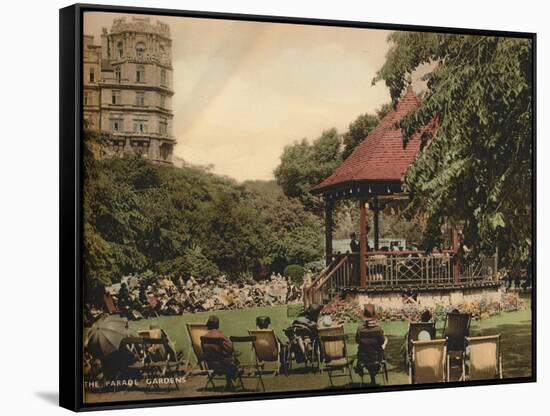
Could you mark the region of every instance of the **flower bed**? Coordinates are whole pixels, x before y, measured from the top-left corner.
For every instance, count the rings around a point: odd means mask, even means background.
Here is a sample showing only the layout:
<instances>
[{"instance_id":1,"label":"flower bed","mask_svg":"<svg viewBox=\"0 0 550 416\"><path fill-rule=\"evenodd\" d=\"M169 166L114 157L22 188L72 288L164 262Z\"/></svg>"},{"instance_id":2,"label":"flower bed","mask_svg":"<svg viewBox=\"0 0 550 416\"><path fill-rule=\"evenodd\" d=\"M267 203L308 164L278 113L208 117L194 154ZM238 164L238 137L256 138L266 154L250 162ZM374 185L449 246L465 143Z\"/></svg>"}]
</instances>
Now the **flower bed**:
<instances>
[{"instance_id":1,"label":"flower bed","mask_svg":"<svg viewBox=\"0 0 550 416\"><path fill-rule=\"evenodd\" d=\"M438 304L433 308L426 308L412 302L404 302L402 308L377 308L377 318L382 321L394 321L403 320L416 322L420 320L420 315L427 309L431 312L433 317L438 321L444 320L447 313L456 310L462 313L470 313L473 319L481 319L490 317L504 311L513 311L525 309L525 302L521 299L517 293L503 293L500 302L496 302L490 303L485 299L444 307ZM337 295L330 303L325 306L322 312L323 315L330 315L333 321L341 323L354 322L358 322L362 320L362 306L356 302L351 302Z\"/></svg>"}]
</instances>

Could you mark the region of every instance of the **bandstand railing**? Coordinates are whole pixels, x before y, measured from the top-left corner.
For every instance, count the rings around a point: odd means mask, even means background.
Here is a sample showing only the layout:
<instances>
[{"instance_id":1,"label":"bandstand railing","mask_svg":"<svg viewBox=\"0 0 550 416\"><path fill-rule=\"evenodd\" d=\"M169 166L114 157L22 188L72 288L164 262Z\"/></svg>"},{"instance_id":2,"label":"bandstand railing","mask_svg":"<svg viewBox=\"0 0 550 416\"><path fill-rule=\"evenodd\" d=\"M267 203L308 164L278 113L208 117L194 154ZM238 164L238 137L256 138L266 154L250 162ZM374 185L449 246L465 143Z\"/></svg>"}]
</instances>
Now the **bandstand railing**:
<instances>
[{"instance_id":1,"label":"bandstand railing","mask_svg":"<svg viewBox=\"0 0 550 416\"><path fill-rule=\"evenodd\" d=\"M368 252L366 256L366 288L405 290L413 287L419 289L428 288L465 286L483 282L496 280L497 262L497 255L459 258L455 252L449 251L441 253L428 254L418 251L398 251L396 252ZM333 256L333 260L327 267L317 274L309 285L304 286L304 301L306 306L313 303L327 303L344 288L360 287L359 253L348 253Z\"/></svg>"}]
</instances>

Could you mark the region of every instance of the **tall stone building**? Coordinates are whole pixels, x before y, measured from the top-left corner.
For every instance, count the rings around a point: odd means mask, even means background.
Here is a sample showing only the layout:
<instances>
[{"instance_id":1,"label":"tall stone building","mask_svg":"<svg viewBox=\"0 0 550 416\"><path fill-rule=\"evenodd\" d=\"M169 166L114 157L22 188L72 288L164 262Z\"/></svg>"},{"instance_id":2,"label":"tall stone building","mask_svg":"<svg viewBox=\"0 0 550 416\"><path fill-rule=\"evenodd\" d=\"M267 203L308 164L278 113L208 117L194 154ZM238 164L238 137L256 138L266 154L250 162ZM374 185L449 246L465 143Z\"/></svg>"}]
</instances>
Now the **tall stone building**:
<instances>
[{"instance_id":1,"label":"tall stone building","mask_svg":"<svg viewBox=\"0 0 550 416\"><path fill-rule=\"evenodd\" d=\"M95 45L93 36L84 36L83 71L83 104L84 116L90 128L110 133L110 145L105 151L106 156L129 154L138 154L155 162L172 163L173 148L176 142L172 134L172 124L173 114L171 108L173 77L170 31L169 26L158 21L153 25L147 17L133 17L130 22L123 18L114 20L110 31L104 28L101 37L101 45Z\"/></svg>"}]
</instances>

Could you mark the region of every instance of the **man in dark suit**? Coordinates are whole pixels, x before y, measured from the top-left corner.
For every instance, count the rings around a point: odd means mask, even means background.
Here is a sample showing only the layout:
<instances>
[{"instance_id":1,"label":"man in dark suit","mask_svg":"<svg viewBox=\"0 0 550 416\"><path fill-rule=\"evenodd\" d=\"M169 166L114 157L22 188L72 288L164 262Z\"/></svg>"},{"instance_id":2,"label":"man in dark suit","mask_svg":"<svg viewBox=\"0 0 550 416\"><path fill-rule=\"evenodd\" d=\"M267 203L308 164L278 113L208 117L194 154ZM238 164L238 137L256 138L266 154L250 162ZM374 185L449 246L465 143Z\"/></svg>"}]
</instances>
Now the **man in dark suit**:
<instances>
[{"instance_id":1,"label":"man in dark suit","mask_svg":"<svg viewBox=\"0 0 550 416\"><path fill-rule=\"evenodd\" d=\"M350 247L352 255L352 260L353 282L355 285L359 285L360 276L359 275L359 256L360 246L355 232L350 233Z\"/></svg>"},{"instance_id":2,"label":"man in dark suit","mask_svg":"<svg viewBox=\"0 0 550 416\"><path fill-rule=\"evenodd\" d=\"M376 319L375 306L371 304L365 305L363 314L364 318L364 324L357 329L356 336L356 341L358 345L356 372L362 377L366 368L371 378L371 384L376 384L375 377L381 367L381 364L384 359L384 350L387 344L387 340L382 329L378 324Z\"/></svg>"}]
</instances>

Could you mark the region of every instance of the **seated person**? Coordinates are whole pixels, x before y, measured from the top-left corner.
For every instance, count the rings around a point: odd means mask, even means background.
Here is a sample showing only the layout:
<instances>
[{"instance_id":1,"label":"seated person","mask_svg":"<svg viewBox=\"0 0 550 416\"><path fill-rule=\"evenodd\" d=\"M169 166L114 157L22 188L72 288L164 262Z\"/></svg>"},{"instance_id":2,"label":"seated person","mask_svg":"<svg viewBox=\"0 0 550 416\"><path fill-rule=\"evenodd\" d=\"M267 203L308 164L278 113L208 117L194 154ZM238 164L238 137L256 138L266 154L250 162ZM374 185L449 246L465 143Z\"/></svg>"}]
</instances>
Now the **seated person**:
<instances>
[{"instance_id":1,"label":"seated person","mask_svg":"<svg viewBox=\"0 0 550 416\"><path fill-rule=\"evenodd\" d=\"M277 341L279 345L280 350L279 355L281 366L283 370L281 371L285 371L287 363L290 357L288 356L289 352L288 345L281 341L279 337L275 335ZM258 316L256 319L256 325L257 329L262 330L268 330L271 323L271 320L269 316Z\"/></svg>"},{"instance_id":2,"label":"seated person","mask_svg":"<svg viewBox=\"0 0 550 416\"><path fill-rule=\"evenodd\" d=\"M258 316L256 319L256 325L258 329L269 329L269 325L271 324L271 321L269 316Z\"/></svg>"},{"instance_id":3,"label":"seated person","mask_svg":"<svg viewBox=\"0 0 550 416\"><path fill-rule=\"evenodd\" d=\"M203 351L205 358L208 364L209 356L214 361L218 361L219 357L221 357L223 364L223 369L211 369L215 371L223 370L225 372L226 380L226 389L230 389L234 388L233 381L238 375L239 363L235 356L235 351L232 342L225 336L223 332L219 330L219 318L216 316L210 316L207 321L206 324L208 331L204 335L204 337L223 340L222 344L209 344L203 345Z\"/></svg>"},{"instance_id":4,"label":"seated person","mask_svg":"<svg viewBox=\"0 0 550 416\"><path fill-rule=\"evenodd\" d=\"M410 353L411 346L410 342L411 340L418 341L427 341L431 340L435 338L435 325L432 321L432 314L429 309L426 309L421 313L419 322L429 324L427 323L431 323L434 325L432 330L429 331L425 329L423 329L416 333L412 330L410 324L408 331L404 336L404 342L402 346L400 351L407 363L408 361L407 351Z\"/></svg>"},{"instance_id":5,"label":"seated person","mask_svg":"<svg viewBox=\"0 0 550 416\"><path fill-rule=\"evenodd\" d=\"M373 304L367 304L364 308L363 316L365 321L363 325L358 328L356 334L356 341L358 345L357 358L357 364L355 370L362 378L365 368L370 376L371 384L376 384L375 377L381 367L381 363L384 358L384 350L387 344L387 340L382 329L378 324L376 319L375 308Z\"/></svg>"},{"instance_id":6,"label":"seated person","mask_svg":"<svg viewBox=\"0 0 550 416\"><path fill-rule=\"evenodd\" d=\"M118 349L104 356L100 359L102 372L106 380L125 379L135 378L139 376L138 370L130 367L138 361L138 358L128 342L128 338L123 338Z\"/></svg>"},{"instance_id":7,"label":"seated person","mask_svg":"<svg viewBox=\"0 0 550 416\"><path fill-rule=\"evenodd\" d=\"M427 341L433 339L431 338L435 336L436 335L431 333L426 330L421 330L423 331L420 331L417 338L418 340ZM420 322L424 323L428 323L432 322L432 316L431 312L427 309L425 309L422 313L420 317Z\"/></svg>"}]
</instances>

